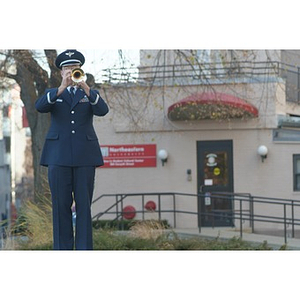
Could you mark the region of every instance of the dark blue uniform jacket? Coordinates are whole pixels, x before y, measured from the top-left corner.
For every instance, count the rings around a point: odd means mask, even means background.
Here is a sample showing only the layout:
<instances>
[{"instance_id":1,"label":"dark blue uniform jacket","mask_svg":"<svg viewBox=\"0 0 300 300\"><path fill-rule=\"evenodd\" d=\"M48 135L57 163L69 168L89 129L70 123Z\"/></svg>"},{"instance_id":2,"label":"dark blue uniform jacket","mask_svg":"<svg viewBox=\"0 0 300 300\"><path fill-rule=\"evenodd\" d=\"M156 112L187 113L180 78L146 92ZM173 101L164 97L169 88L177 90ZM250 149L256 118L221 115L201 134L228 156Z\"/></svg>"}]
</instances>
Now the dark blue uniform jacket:
<instances>
[{"instance_id":1,"label":"dark blue uniform jacket","mask_svg":"<svg viewBox=\"0 0 300 300\"><path fill-rule=\"evenodd\" d=\"M103 116L107 114L109 110L108 106L101 97L98 91L91 89L89 98L82 89L78 89L75 94L73 101L70 94L66 88L60 96L57 96L58 88L46 90L44 95L36 101L35 105L37 110L42 113L51 113L51 124L45 141L40 164L46 166L50 165L69 166L73 167L84 166L99 166L103 165L103 160L98 139L93 126L93 116Z\"/></svg>"}]
</instances>

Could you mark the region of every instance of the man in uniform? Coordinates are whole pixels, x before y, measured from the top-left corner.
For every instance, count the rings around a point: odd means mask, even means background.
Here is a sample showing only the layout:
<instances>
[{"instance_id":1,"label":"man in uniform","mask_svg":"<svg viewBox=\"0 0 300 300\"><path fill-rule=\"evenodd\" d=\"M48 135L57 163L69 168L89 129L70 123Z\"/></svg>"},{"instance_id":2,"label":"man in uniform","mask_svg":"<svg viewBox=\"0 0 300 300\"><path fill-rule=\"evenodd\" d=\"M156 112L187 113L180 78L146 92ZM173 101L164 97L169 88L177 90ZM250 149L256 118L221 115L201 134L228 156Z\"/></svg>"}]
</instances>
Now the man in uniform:
<instances>
[{"instance_id":1,"label":"man in uniform","mask_svg":"<svg viewBox=\"0 0 300 300\"><path fill-rule=\"evenodd\" d=\"M48 177L52 198L54 250L72 250L74 246L78 250L92 250L93 246L92 237L91 204L94 187L95 168L104 164L98 140L93 125L93 116L103 116L107 114L109 109L97 90L92 90L84 80L74 85L71 75L73 69L81 67L85 61L83 54L75 50L66 50L57 56L55 63L61 71L62 80L60 86L46 90L44 95L36 101L36 109L41 113L51 113L51 124L47 134L41 158L41 165L48 167ZM72 222L72 205L74 200L76 204L76 229L74 238Z\"/></svg>"}]
</instances>

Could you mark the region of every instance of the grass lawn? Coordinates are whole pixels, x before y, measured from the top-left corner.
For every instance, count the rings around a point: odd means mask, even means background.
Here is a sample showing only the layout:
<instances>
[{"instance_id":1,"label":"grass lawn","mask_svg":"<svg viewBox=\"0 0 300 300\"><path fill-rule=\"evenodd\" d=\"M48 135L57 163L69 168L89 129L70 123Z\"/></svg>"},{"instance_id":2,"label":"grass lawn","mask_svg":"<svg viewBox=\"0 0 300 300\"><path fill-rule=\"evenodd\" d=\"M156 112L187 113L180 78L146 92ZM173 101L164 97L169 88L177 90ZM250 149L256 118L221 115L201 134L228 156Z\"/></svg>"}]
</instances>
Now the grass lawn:
<instances>
[{"instance_id":1,"label":"grass lawn","mask_svg":"<svg viewBox=\"0 0 300 300\"><path fill-rule=\"evenodd\" d=\"M233 238L226 241L218 239L206 239L198 237L182 237L173 232L165 221L151 220L135 221L129 224L125 224L127 230L123 231L118 231L119 227L114 224L96 223L93 224L93 234L94 250L273 250L266 242L259 245L254 245L244 241L239 238ZM7 235L13 238L9 238L4 242L3 250L52 250L52 227L51 204L47 199L37 204L29 201L23 208L23 210L11 234ZM15 237L18 235L23 237L21 238Z\"/></svg>"},{"instance_id":2,"label":"grass lawn","mask_svg":"<svg viewBox=\"0 0 300 300\"><path fill-rule=\"evenodd\" d=\"M161 232L155 234L153 230L153 236L141 236L137 235L131 231L125 232L121 232L113 230L101 229L94 229L94 250L272 250L272 248L265 242L259 245L253 245L238 238L233 238L229 240L225 241L218 239L205 239L198 237L182 238L172 231L168 231L167 233ZM35 241L34 245L29 239L28 241L19 242L16 249L21 250L52 250L52 242L43 243L37 244Z\"/></svg>"}]
</instances>

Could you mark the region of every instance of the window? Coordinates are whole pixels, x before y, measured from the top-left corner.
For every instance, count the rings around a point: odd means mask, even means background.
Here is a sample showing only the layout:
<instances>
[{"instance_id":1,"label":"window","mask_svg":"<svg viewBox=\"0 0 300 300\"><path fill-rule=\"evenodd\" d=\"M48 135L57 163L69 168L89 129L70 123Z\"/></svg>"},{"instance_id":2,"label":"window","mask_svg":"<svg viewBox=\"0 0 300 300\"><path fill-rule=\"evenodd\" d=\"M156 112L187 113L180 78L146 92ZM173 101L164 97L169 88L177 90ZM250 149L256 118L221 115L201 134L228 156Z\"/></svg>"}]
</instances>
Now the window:
<instances>
[{"instance_id":1,"label":"window","mask_svg":"<svg viewBox=\"0 0 300 300\"><path fill-rule=\"evenodd\" d=\"M300 132L299 130L285 129L277 129L273 130L273 141L276 142L300 142Z\"/></svg>"},{"instance_id":2,"label":"window","mask_svg":"<svg viewBox=\"0 0 300 300\"><path fill-rule=\"evenodd\" d=\"M197 50L197 56L199 61L201 65L201 75L203 75L206 77L204 78L209 78L211 74L211 50Z\"/></svg>"},{"instance_id":3,"label":"window","mask_svg":"<svg viewBox=\"0 0 300 300\"><path fill-rule=\"evenodd\" d=\"M294 185L294 191L300 191L300 154L294 154L293 157L293 171Z\"/></svg>"}]
</instances>

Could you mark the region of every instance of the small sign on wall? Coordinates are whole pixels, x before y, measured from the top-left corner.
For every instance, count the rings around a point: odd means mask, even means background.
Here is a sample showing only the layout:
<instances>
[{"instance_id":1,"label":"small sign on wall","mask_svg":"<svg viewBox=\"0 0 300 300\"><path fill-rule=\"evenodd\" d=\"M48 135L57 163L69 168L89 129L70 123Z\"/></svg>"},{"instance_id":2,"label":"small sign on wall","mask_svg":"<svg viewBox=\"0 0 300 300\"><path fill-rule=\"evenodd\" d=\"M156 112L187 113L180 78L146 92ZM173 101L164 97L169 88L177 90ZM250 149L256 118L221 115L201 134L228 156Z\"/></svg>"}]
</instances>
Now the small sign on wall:
<instances>
[{"instance_id":1,"label":"small sign on wall","mask_svg":"<svg viewBox=\"0 0 300 300\"><path fill-rule=\"evenodd\" d=\"M141 144L137 145L105 145L101 146L101 151L103 156L104 162L104 166L101 168L128 168L151 167L156 167L156 144Z\"/></svg>"}]
</instances>

